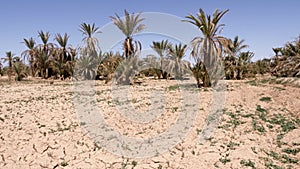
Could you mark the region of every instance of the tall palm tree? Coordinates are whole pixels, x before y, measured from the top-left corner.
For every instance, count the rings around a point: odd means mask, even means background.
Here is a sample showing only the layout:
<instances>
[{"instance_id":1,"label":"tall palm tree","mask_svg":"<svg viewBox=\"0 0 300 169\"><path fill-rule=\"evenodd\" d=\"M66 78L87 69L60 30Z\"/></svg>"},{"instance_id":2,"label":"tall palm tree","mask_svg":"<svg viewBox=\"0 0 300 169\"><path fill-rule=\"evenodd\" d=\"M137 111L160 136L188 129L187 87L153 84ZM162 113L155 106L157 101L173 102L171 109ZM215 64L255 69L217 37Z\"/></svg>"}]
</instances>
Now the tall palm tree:
<instances>
[{"instance_id":1,"label":"tall palm tree","mask_svg":"<svg viewBox=\"0 0 300 169\"><path fill-rule=\"evenodd\" d=\"M92 24L82 23L80 26L79 31L82 32L83 37L82 42L84 43L82 48L80 48L79 58L76 62L76 66L75 64L76 69L75 73L77 73L76 76L78 76L82 77L82 79L86 80L86 79L90 80L95 78L97 71L98 66L100 62L100 58L98 55L99 46L99 42L97 38L93 35L100 33L101 33L98 26L97 28L94 23Z\"/></svg>"},{"instance_id":2,"label":"tall palm tree","mask_svg":"<svg viewBox=\"0 0 300 169\"><path fill-rule=\"evenodd\" d=\"M47 77L48 79L49 71L49 70L51 66L51 58L49 54L42 49L44 48L36 48L36 63L38 72L42 78L46 79Z\"/></svg>"},{"instance_id":3,"label":"tall palm tree","mask_svg":"<svg viewBox=\"0 0 300 169\"><path fill-rule=\"evenodd\" d=\"M23 38L24 42L23 42L28 49L23 52L22 52L21 56L22 55L24 59L26 58L28 59L30 64L31 76L34 77L35 75L35 71L34 67L35 61L35 45L36 43L32 37L28 39Z\"/></svg>"},{"instance_id":4,"label":"tall palm tree","mask_svg":"<svg viewBox=\"0 0 300 169\"><path fill-rule=\"evenodd\" d=\"M71 47L68 47L68 42L69 36L65 33L63 37L61 34L57 34L55 37L55 39L58 43L60 47L56 49L56 53L55 57L54 64L59 71L60 76L61 78L65 78L64 75L66 75L66 71L65 71L67 64L67 62L73 62L74 60L74 56L72 56Z\"/></svg>"},{"instance_id":5,"label":"tall palm tree","mask_svg":"<svg viewBox=\"0 0 300 169\"><path fill-rule=\"evenodd\" d=\"M94 35L102 32L99 29L99 27L96 27L94 23L92 24L82 23L80 26L79 31L82 32L82 33L84 37L82 41L84 42L84 50L87 50L84 52L88 55L93 56L97 55L97 54L99 47L99 43L98 39L94 37Z\"/></svg>"},{"instance_id":6,"label":"tall palm tree","mask_svg":"<svg viewBox=\"0 0 300 169\"><path fill-rule=\"evenodd\" d=\"M166 79L167 77L167 73L164 73L163 70L163 63L164 57L166 57L168 53L168 46L171 44L167 41L169 40L163 40L160 42L152 42L151 48L160 56L160 74L159 78L161 78Z\"/></svg>"},{"instance_id":7,"label":"tall palm tree","mask_svg":"<svg viewBox=\"0 0 300 169\"><path fill-rule=\"evenodd\" d=\"M2 58L4 63L7 62L8 62L8 73L7 73L10 81L11 79L11 77L13 70L12 71L13 65L13 61L15 54L11 54L13 53L11 51L7 51L9 52L6 52L6 56L3 58Z\"/></svg>"},{"instance_id":8,"label":"tall palm tree","mask_svg":"<svg viewBox=\"0 0 300 169\"><path fill-rule=\"evenodd\" d=\"M204 37L197 37L192 40L192 51L191 53L196 62L196 63L200 62L204 62L207 71L206 75L202 79L204 87L210 86L211 82L210 81L209 74L211 75L215 65L218 61L219 57L221 57L224 47L229 43L228 39L224 37L219 35L219 33L224 25L219 23L221 18L230 10L221 11L218 9L214 12L212 16L206 15L202 9L200 8L196 16L190 15L186 16L187 20L183 20L190 23L194 25L199 29L203 36ZM200 78L199 76L195 78Z\"/></svg>"},{"instance_id":9,"label":"tall palm tree","mask_svg":"<svg viewBox=\"0 0 300 169\"><path fill-rule=\"evenodd\" d=\"M125 20L124 20L117 14L116 13L116 17L110 16L110 17L115 25L121 30L126 37L126 38L123 44L124 52L126 58L133 56L138 50L141 50L141 43L138 41L133 41L132 35L133 37L133 35L138 33L144 29L145 29L145 25L140 23L144 20L144 18L140 18L141 13L139 13L135 15L134 13L130 14L125 10ZM135 42L135 46L134 47L133 42Z\"/></svg>"},{"instance_id":10,"label":"tall palm tree","mask_svg":"<svg viewBox=\"0 0 300 169\"><path fill-rule=\"evenodd\" d=\"M170 43L168 46L169 53L168 54L168 59L166 65L166 70L170 73L174 74L176 79L181 78L182 78L183 75L189 67L189 63L185 61L182 60L185 55L186 49L187 49L187 45L177 44L173 47Z\"/></svg>"}]
</instances>

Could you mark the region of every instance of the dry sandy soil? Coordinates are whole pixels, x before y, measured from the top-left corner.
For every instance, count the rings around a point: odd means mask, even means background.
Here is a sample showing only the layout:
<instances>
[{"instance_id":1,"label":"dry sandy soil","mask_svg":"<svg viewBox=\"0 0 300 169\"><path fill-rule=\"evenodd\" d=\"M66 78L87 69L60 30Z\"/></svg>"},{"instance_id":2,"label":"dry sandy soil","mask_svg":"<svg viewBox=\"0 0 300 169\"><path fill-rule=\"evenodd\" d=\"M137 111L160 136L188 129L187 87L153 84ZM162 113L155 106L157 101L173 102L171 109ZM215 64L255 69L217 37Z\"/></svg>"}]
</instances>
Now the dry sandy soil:
<instances>
[{"instance_id":1,"label":"dry sandy soil","mask_svg":"<svg viewBox=\"0 0 300 169\"><path fill-rule=\"evenodd\" d=\"M296 78L291 82L284 79L275 79L269 78L262 79L239 81L226 81L225 97L225 101L222 108L216 116L211 116L211 105L222 102L214 97L214 89L197 89L192 85L178 86L176 80L144 80L141 85L133 85L128 87L127 100L119 100L116 96L120 92L110 84L105 84L101 81L93 82L94 94L90 95L95 99L94 105L98 107L104 118L105 122L121 135L132 138L146 139L161 135L166 132L178 121L180 114L188 115L193 113L198 114L193 119L191 127L184 131L187 134L174 144L161 142L163 147L157 145L158 150L166 147L166 151L147 158L129 158L127 153L120 155L117 151L125 147L107 147L98 143L92 134L87 133L88 122L82 120L82 114L77 112L75 97L79 97L78 93L74 92L74 82L31 80L19 82L8 82L0 79L0 169L25 168L67 168L74 169L78 168L113 169L123 168L130 169L138 169L147 168L163 169L167 168L174 169L229 168L300 168L300 88ZM139 123L123 116L120 112L125 112L129 105L142 117L144 112L150 109L161 111L160 115L150 122ZM196 99L197 105L193 99L183 104L184 96L183 92ZM205 127L209 126L213 133L208 134ZM216 126L210 125L218 119Z\"/></svg>"}]
</instances>

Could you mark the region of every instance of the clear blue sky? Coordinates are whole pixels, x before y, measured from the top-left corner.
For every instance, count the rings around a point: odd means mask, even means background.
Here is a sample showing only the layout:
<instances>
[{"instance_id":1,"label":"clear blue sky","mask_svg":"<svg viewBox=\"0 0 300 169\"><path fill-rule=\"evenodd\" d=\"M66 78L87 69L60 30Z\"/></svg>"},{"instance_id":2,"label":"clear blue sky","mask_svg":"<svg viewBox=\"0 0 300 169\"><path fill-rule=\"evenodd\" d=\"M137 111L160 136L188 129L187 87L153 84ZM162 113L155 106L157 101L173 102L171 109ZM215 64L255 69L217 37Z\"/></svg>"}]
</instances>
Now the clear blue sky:
<instances>
[{"instance_id":1,"label":"clear blue sky","mask_svg":"<svg viewBox=\"0 0 300 169\"><path fill-rule=\"evenodd\" d=\"M242 39L245 39L245 44L250 45L249 50L255 53L254 61L261 58L273 56L272 47L278 47L283 46L286 42L291 41L300 34L300 15L299 11L300 1L298 0L233 0L211 0L207 1L201 0L188 0L184 1L166 0L111 0L107 1L93 0L53 0L49 1L43 0L11 0L9 1L2 1L0 7L0 57L4 56L6 51L11 51L19 56L26 48L22 42L24 38L34 37L39 44L40 42L36 32L40 30L48 31L53 35L57 33L67 33L71 36L69 43L76 47L80 44L82 38L81 34L78 30L79 26L82 22L90 23L94 23L98 26L101 27L110 22L110 17L116 13L123 15L125 9L131 12L159 12L171 14L183 18L189 14L196 14L201 7L207 14L212 14L217 7L222 10L229 9L230 11L223 18L220 22L226 25L221 35L232 38L237 35ZM49 40L53 41L54 36Z\"/></svg>"}]
</instances>

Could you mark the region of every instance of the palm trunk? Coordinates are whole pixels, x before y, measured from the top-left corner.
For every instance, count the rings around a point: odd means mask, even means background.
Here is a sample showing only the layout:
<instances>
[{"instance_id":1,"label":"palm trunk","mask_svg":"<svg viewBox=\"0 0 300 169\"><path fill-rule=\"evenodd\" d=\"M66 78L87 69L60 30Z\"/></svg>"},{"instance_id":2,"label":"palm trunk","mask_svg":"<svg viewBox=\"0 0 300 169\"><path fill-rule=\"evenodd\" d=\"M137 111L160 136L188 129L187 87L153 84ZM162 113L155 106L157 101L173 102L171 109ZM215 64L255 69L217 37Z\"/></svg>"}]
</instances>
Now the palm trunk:
<instances>
[{"instance_id":1,"label":"palm trunk","mask_svg":"<svg viewBox=\"0 0 300 169\"><path fill-rule=\"evenodd\" d=\"M203 83L203 87L210 87L211 85L211 83L209 75L207 70L206 69L204 75L202 79Z\"/></svg>"},{"instance_id":2,"label":"palm trunk","mask_svg":"<svg viewBox=\"0 0 300 169\"><path fill-rule=\"evenodd\" d=\"M160 65L160 77L158 78L162 78L165 79L164 76L162 67L163 63L163 57L161 55L160 62L161 62Z\"/></svg>"}]
</instances>

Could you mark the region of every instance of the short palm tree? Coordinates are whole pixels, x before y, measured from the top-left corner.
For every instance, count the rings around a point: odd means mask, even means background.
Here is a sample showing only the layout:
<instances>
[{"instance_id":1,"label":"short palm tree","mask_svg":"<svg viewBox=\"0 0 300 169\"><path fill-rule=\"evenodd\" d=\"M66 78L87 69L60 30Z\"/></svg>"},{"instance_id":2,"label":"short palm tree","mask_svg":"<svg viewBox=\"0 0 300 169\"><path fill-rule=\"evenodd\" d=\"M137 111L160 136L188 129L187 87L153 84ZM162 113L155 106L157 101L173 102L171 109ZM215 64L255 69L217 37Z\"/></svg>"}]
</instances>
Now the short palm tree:
<instances>
[{"instance_id":1,"label":"short palm tree","mask_svg":"<svg viewBox=\"0 0 300 169\"><path fill-rule=\"evenodd\" d=\"M204 37L197 37L192 40L192 51L191 53L196 63L200 62L204 62L204 65L206 69L206 72L202 79L204 88L211 85L210 77L215 68L216 64L221 56L224 48L229 43L228 39L222 36L218 35L224 25L219 23L220 20L229 10L221 11L218 9L214 12L212 16L206 15L202 9L199 9L199 12L195 15L197 16L189 15L185 17L189 20L183 20L190 23L194 25L199 29L203 36ZM196 79L201 77L195 77ZM200 65L202 64L197 64Z\"/></svg>"},{"instance_id":2,"label":"short palm tree","mask_svg":"<svg viewBox=\"0 0 300 169\"><path fill-rule=\"evenodd\" d=\"M13 63L13 67L15 74L16 72L16 77L14 78L18 81L21 81L23 78L27 76L25 69L26 66L23 64L19 57L15 57Z\"/></svg>"},{"instance_id":3,"label":"short palm tree","mask_svg":"<svg viewBox=\"0 0 300 169\"><path fill-rule=\"evenodd\" d=\"M5 53L7 54L6 55L3 59L2 57L4 63L7 62L8 62L8 70L7 75L8 73L9 80L11 80L11 76L13 72L13 60L15 55L11 53L13 52L9 51Z\"/></svg>"},{"instance_id":4,"label":"short palm tree","mask_svg":"<svg viewBox=\"0 0 300 169\"><path fill-rule=\"evenodd\" d=\"M87 51L85 53L91 56L96 56L99 48L99 42L97 38L93 36L96 34L101 33L101 30L100 32L99 27L96 27L94 23L92 24L82 23L80 26L80 27L79 31L82 32L83 36L84 36L82 40L84 42L84 46L83 49Z\"/></svg>"},{"instance_id":5,"label":"short palm tree","mask_svg":"<svg viewBox=\"0 0 300 169\"><path fill-rule=\"evenodd\" d=\"M242 50L248 47L248 45L243 44L245 40L239 40L239 37L237 36L235 36L233 40L232 39L228 45L227 44L226 51L227 54L224 59L225 71L226 79L234 79L237 73L237 69L238 59L240 55Z\"/></svg>"},{"instance_id":6,"label":"short palm tree","mask_svg":"<svg viewBox=\"0 0 300 169\"><path fill-rule=\"evenodd\" d=\"M168 53L168 46L171 44L167 41L169 40L163 40L160 42L152 42L151 48L160 56L160 73L159 78L161 78L166 79L167 77L167 73L164 73L163 68L163 63L164 59L167 55Z\"/></svg>"},{"instance_id":7,"label":"short palm tree","mask_svg":"<svg viewBox=\"0 0 300 169\"><path fill-rule=\"evenodd\" d=\"M32 37L28 39L23 38L24 42L23 42L27 48L27 50L26 50L21 54L25 60L26 57L28 61L29 60L31 75L33 78L35 75L35 70L34 66L35 62L35 45L36 43Z\"/></svg>"},{"instance_id":8,"label":"short palm tree","mask_svg":"<svg viewBox=\"0 0 300 169\"><path fill-rule=\"evenodd\" d=\"M172 44L169 44L168 47L168 58L166 62L166 69L168 72L169 73L175 75L175 78L178 79L182 78L183 74L187 71L189 67L189 63L188 62L181 60L184 58L187 47L187 45L177 44L173 47Z\"/></svg>"},{"instance_id":9,"label":"short palm tree","mask_svg":"<svg viewBox=\"0 0 300 169\"><path fill-rule=\"evenodd\" d=\"M124 52L126 58L128 58L132 56L134 56L137 51L141 50L141 44L139 41L135 41L135 46L133 45L133 41L134 42L132 37L133 35L138 33L144 29L145 29L145 25L140 23L144 20L144 18L140 18L141 13L139 13L135 15L134 13L130 14L125 10L125 20L124 20L117 14L116 13L116 17L111 16L110 18L111 18L113 22L123 33L126 37L126 38L123 44Z\"/></svg>"},{"instance_id":10,"label":"short palm tree","mask_svg":"<svg viewBox=\"0 0 300 169\"><path fill-rule=\"evenodd\" d=\"M99 75L99 77L106 78L106 83L110 81L111 80L113 75L115 72L115 71L119 65L123 60L122 56L118 53L108 52L109 53L104 53L100 63L97 70L97 75Z\"/></svg>"},{"instance_id":11,"label":"short palm tree","mask_svg":"<svg viewBox=\"0 0 300 169\"><path fill-rule=\"evenodd\" d=\"M250 65L251 61L252 57L253 59L254 53L252 52L249 51L245 52L241 52L239 56L238 55L237 63L238 61L237 66L237 74L236 79L239 80L244 78L244 74L247 73L247 66Z\"/></svg>"}]
</instances>

